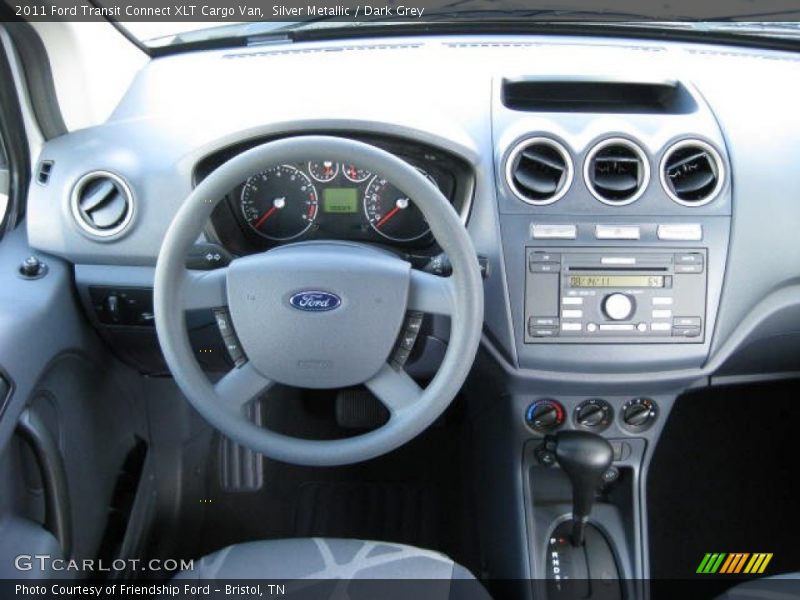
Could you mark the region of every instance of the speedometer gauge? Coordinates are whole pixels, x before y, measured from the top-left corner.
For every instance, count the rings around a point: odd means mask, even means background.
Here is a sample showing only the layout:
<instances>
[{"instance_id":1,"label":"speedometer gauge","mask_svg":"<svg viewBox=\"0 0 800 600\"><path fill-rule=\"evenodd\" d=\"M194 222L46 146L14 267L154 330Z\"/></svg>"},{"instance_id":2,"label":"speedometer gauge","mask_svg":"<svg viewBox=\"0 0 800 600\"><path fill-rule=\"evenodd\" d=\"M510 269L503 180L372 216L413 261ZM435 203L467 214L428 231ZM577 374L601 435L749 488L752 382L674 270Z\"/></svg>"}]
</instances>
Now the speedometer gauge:
<instances>
[{"instance_id":1,"label":"speedometer gauge","mask_svg":"<svg viewBox=\"0 0 800 600\"><path fill-rule=\"evenodd\" d=\"M326 160L322 161L312 161L308 162L308 170L312 178L319 182L324 183L331 181L337 176L339 169L339 164L333 161Z\"/></svg>"},{"instance_id":2,"label":"speedometer gauge","mask_svg":"<svg viewBox=\"0 0 800 600\"><path fill-rule=\"evenodd\" d=\"M405 193L381 177L375 176L368 185L364 197L364 209L366 217L371 227L378 233L384 237L394 241L407 242L420 238L429 232L429 227L422 213ZM423 172L434 184L436 182Z\"/></svg>"},{"instance_id":3,"label":"speedometer gauge","mask_svg":"<svg viewBox=\"0 0 800 600\"><path fill-rule=\"evenodd\" d=\"M249 178L242 188L240 205L243 216L248 225L258 234L271 240L282 241L293 239L305 233L315 221L318 210L318 198L316 189L308 176L292 165L279 165L265 170Z\"/></svg>"}]
</instances>

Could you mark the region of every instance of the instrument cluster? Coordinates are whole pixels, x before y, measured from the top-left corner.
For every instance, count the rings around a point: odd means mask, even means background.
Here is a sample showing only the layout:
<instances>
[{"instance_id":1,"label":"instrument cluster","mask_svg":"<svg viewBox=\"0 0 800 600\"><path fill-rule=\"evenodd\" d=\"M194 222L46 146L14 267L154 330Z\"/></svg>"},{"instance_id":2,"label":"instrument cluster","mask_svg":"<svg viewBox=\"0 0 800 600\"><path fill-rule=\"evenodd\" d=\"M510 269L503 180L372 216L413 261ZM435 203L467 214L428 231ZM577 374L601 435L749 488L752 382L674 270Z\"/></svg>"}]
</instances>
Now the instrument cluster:
<instances>
[{"instance_id":1,"label":"instrument cluster","mask_svg":"<svg viewBox=\"0 0 800 600\"><path fill-rule=\"evenodd\" d=\"M325 160L269 167L250 177L243 185L238 195L238 208L242 221L256 234L274 242L284 242L299 238L309 233L347 236L348 231L376 235L393 242L408 243L422 238L431 231L423 215L408 195L381 176L370 173L357 165ZM417 167L438 189L449 188L447 180L440 182L421 168Z\"/></svg>"},{"instance_id":2,"label":"instrument cluster","mask_svg":"<svg viewBox=\"0 0 800 600\"><path fill-rule=\"evenodd\" d=\"M331 157L330 160L310 160L293 164L266 165L231 192L212 217L213 234L235 253L246 253L290 242L319 239L341 239L381 243L415 249L433 245L434 240L424 216L409 195L379 174L372 173L360 166ZM466 216L471 188L466 168L454 157L433 149L412 147L408 141L381 145L415 167L452 202L457 211ZM220 156L217 161L220 165L228 156Z\"/></svg>"}]
</instances>

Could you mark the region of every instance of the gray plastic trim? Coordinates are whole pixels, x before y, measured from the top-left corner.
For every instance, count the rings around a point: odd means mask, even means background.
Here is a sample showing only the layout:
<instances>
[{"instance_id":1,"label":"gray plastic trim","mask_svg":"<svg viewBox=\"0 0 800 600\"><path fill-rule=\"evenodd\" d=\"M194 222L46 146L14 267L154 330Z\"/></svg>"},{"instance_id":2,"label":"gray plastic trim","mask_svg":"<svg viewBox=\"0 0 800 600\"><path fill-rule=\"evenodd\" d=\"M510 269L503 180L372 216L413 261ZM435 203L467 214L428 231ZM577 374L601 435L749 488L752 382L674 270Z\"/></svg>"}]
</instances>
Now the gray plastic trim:
<instances>
[{"instance_id":1,"label":"gray plastic trim","mask_svg":"<svg viewBox=\"0 0 800 600\"><path fill-rule=\"evenodd\" d=\"M659 165L659 179L664 190L671 200L683 206L693 208L703 206L713 201L720 193L725 185L725 178L727 175L725 168L725 164L720 154L711 144L696 138L689 138L677 142L669 147L664 153ZM683 200L675 195L672 191L666 180L666 163L668 159L674 151L691 146L697 146L707 151L715 162L718 170L718 181L713 191L705 199L695 202L691 202Z\"/></svg>"},{"instance_id":2,"label":"gray plastic trim","mask_svg":"<svg viewBox=\"0 0 800 600\"><path fill-rule=\"evenodd\" d=\"M121 236L133 221L136 211L136 202L130 185L120 176L110 171L104 170L97 170L86 173L73 186L70 196L70 210L73 218L81 233L92 239L104 241L111 241ZM103 178L111 179L122 188L127 207L127 212L122 222L113 228L106 230L97 229L86 222L80 213L80 194L89 181Z\"/></svg>"},{"instance_id":3,"label":"gray plastic trim","mask_svg":"<svg viewBox=\"0 0 800 600\"><path fill-rule=\"evenodd\" d=\"M536 135L519 141L512 149L505 161L505 179L509 188L516 197L528 204L538 206L546 206L556 202L567 194L572 185L574 174L574 163L571 155L565 146L561 143L549 136ZM533 200L521 193L514 182L512 168L516 159L525 148L535 144L542 144L550 146L558 152L564 160L567 168L566 180L561 188L550 198L543 200Z\"/></svg>"},{"instance_id":4,"label":"gray plastic trim","mask_svg":"<svg viewBox=\"0 0 800 600\"><path fill-rule=\"evenodd\" d=\"M583 175L585 183L590 193L598 200L604 204L615 207L625 206L633 203L643 196L650 182L650 178L651 170L649 162L649 157L639 144L628 138L616 137L600 140L590 149L584 161L583 168ZM613 145L617 145L624 146L632 150L640 159L644 172L639 188L635 194L629 198L622 201L616 201L610 200L604 197L595 189L591 179L590 168L593 160L599 151Z\"/></svg>"}]
</instances>

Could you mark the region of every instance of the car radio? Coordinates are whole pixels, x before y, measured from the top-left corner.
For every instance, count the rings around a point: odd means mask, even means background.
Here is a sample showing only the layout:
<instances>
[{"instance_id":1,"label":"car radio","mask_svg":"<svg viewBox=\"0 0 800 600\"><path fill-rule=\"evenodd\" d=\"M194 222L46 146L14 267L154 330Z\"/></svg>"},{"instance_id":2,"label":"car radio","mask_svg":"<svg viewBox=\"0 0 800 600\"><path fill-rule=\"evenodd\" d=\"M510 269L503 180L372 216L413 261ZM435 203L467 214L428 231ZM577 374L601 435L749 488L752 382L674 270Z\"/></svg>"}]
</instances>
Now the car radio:
<instances>
[{"instance_id":1,"label":"car radio","mask_svg":"<svg viewBox=\"0 0 800 600\"><path fill-rule=\"evenodd\" d=\"M525 324L525 343L702 343L704 339L707 249L648 249L622 250L618 248L544 248L528 247L526 251Z\"/></svg>"}]
</instances>

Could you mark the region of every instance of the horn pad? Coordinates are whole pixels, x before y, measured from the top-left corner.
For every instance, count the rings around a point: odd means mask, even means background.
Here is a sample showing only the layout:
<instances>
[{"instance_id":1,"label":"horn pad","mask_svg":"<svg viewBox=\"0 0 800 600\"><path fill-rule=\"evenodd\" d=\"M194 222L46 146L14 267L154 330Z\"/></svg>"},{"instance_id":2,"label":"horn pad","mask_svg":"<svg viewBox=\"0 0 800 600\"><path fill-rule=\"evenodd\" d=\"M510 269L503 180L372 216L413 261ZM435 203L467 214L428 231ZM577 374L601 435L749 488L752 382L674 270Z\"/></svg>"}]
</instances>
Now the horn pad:
<instances>
[{"instance_id":1,"label":"horn pad","mask_svg":"<svg viewBox=\"0 0 800 600\"><path fill-rule=\"evenodd\" d=\"M312 242L280 247L265 253L245 257L231 262L227 279L227 291L231 317L244 352L257 370L273 381L297 387L314 388L338 388L360 384L374 376L387 360L399 334L405 316L410 282L410 264L380 250L352 243Z\"/></svg>"}]
</instances>

